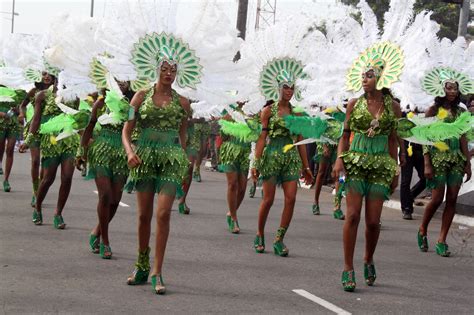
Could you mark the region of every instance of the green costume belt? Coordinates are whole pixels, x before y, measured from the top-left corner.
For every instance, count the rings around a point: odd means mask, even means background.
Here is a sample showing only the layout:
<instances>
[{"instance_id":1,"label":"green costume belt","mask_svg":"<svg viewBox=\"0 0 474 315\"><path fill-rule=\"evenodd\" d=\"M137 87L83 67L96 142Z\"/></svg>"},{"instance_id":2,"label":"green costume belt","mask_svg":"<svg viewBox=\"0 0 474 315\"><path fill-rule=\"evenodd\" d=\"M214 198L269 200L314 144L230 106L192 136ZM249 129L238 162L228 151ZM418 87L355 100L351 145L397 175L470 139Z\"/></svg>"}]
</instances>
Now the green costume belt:
<instances>
[{"instance_id":1,"label":"green costume belt","mask_svg":"<svg viewBox=\"0 0 474 315\"><path fill-rule=\"evenodd\" d=\"M366 196L370 199L381 199L388 200L390 196L390 186L393 178L396 172L397 163L388 153L388 135L378 135L373 137L369 137L361 133L355 133L354 137L349 150L341 154L347 174L346 187L348 191L357 193Z\"/></svg>"},{"instance_id":2,"label":"green costume belt","mask_svg":"<svg viewBox=\"0 0 474 315\"><path fill-rule=\"evenodd\" d=\"M126 187L132 189L143 192L149 192L164 193L170 195L177 195L178 197L182 195L182 184L186 176L189 164L189 161L179 142L178 132L175 130L161 131L150 128L146 128L141 130L137 143L136 155L141 159L141 164L135 168L130 170L130 179Z\"/></svg>"}]
</instances>

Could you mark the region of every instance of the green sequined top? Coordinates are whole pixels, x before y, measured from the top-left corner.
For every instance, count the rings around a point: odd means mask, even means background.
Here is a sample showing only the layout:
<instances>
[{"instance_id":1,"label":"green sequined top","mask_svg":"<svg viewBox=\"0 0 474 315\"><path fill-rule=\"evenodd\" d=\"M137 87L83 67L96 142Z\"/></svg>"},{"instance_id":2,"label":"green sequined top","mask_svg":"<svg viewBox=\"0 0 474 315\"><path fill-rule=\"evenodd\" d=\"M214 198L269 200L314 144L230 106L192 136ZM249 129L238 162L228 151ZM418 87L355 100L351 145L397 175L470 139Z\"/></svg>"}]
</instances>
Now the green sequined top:
<instances>
[{"instance_id":1,"label":"green sequined top","mask_svg":"<svg viewBox=\"0 0 474 315\"><path fill-rule=\"evenodd\" d=\"M139 114L137 118L137 122L138 128L142 129L151 128L160 131L167 131L171 130L175 131L179 131L182 119L186 117L187 113L181 105L178 93L174 90L172 90L172 100L166 107L159 107L154 104L152 99L154 92L154 88L150 88L147 92L143 103L139 109Z\"/></svg>"},{"instance_id":2,"label":"green sequined top","mask_svg":"<svg viewBox=\"0 0 474 315\"><path fill-rule=\"evenodd\" d=\"M361 96L357 101L350 116L349 121L349 127L352 132L358 133L367 134L367 131L370 127L371 122L374 118L368 110L367 98ZM395 115L393 111L392 102L392 97L389 95L384 95L384 110L378 121L379 121L379 127L375 129L375 135L389 135L395 129L397 124L397 120Z\"/></svg>"},{"instance_id":3,"label":"green sequined top","mask_svg":"<svg viewBox=\"0 0 474 315\"><path fill-rule=\"evenodd\" d=\"M284 138L291 138L291 134L289 130L289 129L286 128L286 125L283 117L279 116L278 111L278 106L279 105L275 104L271 106L271 117L270 117L268 126L269 130L268 136L272 139L281 137ZM290 111L292 114L293 110L292 105L290 105Z\"/></svg>"}]
</instances>

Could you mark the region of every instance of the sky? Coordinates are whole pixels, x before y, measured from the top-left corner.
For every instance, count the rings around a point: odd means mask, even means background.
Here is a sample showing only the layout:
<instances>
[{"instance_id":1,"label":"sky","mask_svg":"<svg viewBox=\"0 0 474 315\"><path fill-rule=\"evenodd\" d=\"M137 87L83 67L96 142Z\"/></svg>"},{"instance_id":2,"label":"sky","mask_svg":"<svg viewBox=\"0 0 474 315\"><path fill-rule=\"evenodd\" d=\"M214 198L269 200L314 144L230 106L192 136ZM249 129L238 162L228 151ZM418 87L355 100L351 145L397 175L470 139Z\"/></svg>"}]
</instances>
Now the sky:
<instances>
[{"instance_id":1,"label":"sky","mask_svg":"<svg viewBox=\"0 0 474 315\"><path fill-rule=\"evenodd\" d=\"M48 29L48 20L61 13L68 13L75 16L90 16L91 0L15 0L15 10L19 15L15 17L14 30L15 33L38 34L46 33ZM285 16L298 13L302 7L308 10L308 5L312 8L314 12L322 16L327 14L328 6L335 3L337 0L277 0L277 12L276 16L277 20L285 18ZM3 36L11 32L11 13L13 0L0 0L0 12L11 12L9 13L0 13L0 34ZM94 16L99 17L104 17L107 12L107 7L113 6L114 0L94 0ZM220 0L227 8L226 13L231 20L236 23L238 0ZM249 0L249 11L247 23L247 29L251 31L255 26L257 0ZM189 17L183 19L184 21L191 20L193 12L192 7L202 0L184 0L185 4L179 13Z\"/></svg>"}]
</instances>

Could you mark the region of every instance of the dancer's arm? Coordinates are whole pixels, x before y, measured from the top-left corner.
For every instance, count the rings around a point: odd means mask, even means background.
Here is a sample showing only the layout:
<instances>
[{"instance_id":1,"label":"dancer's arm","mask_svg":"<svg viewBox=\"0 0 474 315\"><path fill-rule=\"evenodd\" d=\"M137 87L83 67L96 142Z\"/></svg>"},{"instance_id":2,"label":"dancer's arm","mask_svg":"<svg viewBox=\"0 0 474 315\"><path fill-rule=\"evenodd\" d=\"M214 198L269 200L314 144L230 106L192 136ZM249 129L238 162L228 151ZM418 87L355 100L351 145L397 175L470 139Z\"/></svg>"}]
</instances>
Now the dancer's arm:
<instances>
[{"instance_id":1,"label":"dancer's arm","mask_svg":"<svg viewBox=\"0 0 474 315\"><path fill-rule=\"evenodd\" d=\"M189 100L185 98L180 96L180 101L182 108L186 111L187 115L182 119L179 131L179 135L180 143L183 149L186 150L187 135L188 117L192 116L192 111L191 109Z\"/></svg>"},{"instance_id":2,"label":"dancer's arm","mask_svg":"<svg viewBox=\"0 0 474 315\"><path fill-rule=\"evenodd\" d=\"M37 134L40 127L41 118L42 114L42 103L45 99L45 91L43 91L39 93L35 99L34 108L34 115L29 129L29 133L33 134Z\"/></svg>"},{"instance_id":3,"label":"dancer's arm","mask_svg":"<svg viewBox=\"0 0 474 315\"><path fill-rule=\"evenodd\" d=\"M340 156L341 154L349 149L349 143L350 139L351 131L349 127L349 122L351 114L357 99L351 99L348 103L346 111L346 117L344 123L344 128L343 133L339 141L337 152L337 158L334 165L333 170L333 177L338 177L340 172L345 172L345 170L342 158Z\"/></svg>"},{"instance_id":4,"label":"dancer's arm","mask_svg":"<svg viewBox=\"0 0 474 315\"><path fill-rule=\"evenodd\" d=\"M142 90L135 94L131 101L130 105L134 108L134 116L129 118L125 123L122 132L122 142L124 146L127 155L128 165L130 168L134 168L138 166L141 162L140 158L136 155L133 149L131 139L132 132L135 127L137 115L138 115L138 111L140 107L144 100L146 91Z\"/></svg>"},{"instance_id":5,"label":"dancer's arm","mask_svg":"<svg viewBox=\"0 0 474 315\"><path fill-rule=\"evenodd\" d=\"M88 147L90 139L92 138L93 131L97 122L97 114L98 110L102 108L105 104L104 97L99 97L95 102L92 109L89 123L84 132L81 139L81 146L86 147Z\"/></svg>"},{"instance_id":6,"label":"dancer's arm","mask_svg":"<svg viewBox=\"0 0 474 315\"><path fill-rule=\"evenodd\" d=\"M425 178L428 179L432 179L434 175L434 172L429 151L425 149L426 147L424 146L424 151L423 149L424 157L424 170ZM433 105L426 111L425 116L426 117L433 117L435 116L437 112L437 108Z\"/></svg>"}]
</instances>

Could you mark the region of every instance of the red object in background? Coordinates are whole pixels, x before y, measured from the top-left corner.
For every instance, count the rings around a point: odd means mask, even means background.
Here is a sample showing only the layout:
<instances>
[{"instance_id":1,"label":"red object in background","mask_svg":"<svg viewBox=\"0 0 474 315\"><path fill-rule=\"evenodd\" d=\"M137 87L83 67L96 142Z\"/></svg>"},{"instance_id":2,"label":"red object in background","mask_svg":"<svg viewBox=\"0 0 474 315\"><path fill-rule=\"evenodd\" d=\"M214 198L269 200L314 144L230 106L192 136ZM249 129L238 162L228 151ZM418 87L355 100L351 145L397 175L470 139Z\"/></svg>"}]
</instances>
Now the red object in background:
<instances>
[{"instance_id":1,"label":"red object in background","mask_svg":"<svg viewBox=\"0 0 474 315\"><path fill-rule=\"evenodd\" d=\"M222 137L219 135L217 135L216 138L216 147L217 149L221 147L220 146L222 145Z\"/></svg>"}]
</instances>

